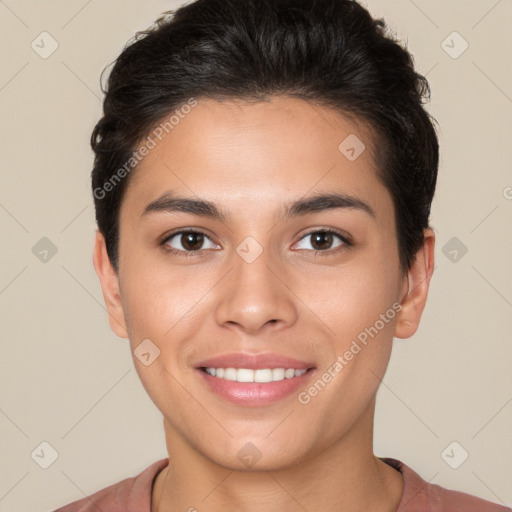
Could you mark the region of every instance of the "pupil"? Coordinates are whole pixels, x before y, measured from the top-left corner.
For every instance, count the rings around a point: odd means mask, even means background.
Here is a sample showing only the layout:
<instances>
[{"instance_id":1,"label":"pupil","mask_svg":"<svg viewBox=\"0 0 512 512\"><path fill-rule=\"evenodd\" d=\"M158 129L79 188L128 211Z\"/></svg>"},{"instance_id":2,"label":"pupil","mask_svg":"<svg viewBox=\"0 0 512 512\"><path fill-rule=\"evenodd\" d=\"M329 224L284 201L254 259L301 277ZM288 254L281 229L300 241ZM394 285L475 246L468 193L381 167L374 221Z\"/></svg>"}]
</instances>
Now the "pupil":
<instances>
[{"instance_id":1,"label":"pupil","mask_svg":"<svg viewBox=\"0 0 512 512\"><path fill-rule=\"evenodd\" d=\"M332 242L333 234L322 231L314 234L312 238L312 243L313 247L317 250L328 249ZM318 245L321 247L314 247Z\"/></svg>"},{"instance_id":2,"label":"pupil","mask_svg":"<svg viewBox=\"0 0 512 512\"><path fill-rule=\"evenodd\" d=\"M192 251L197 250L199 250L201 246L203 241L202 236L203 238L203 233L190 233L182 235L182 243L183 247ZM194 238L198 237L199 241L195 241L197 243L194 243L194 239ZM185 239L185 242L183 242L183 239Z\"/></svg>"}]
</instances>

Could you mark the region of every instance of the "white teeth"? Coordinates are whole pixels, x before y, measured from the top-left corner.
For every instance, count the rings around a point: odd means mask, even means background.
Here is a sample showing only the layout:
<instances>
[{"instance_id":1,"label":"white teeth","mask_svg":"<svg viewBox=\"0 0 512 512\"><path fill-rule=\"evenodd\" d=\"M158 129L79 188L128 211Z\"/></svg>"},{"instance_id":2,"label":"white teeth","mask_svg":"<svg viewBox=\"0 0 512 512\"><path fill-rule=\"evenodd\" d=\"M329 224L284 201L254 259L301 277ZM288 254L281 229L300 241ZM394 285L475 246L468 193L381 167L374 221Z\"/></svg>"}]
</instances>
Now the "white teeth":
<instances>
[{"instance_id":1,"label":"white teeth","mask_svg":"<svg viewBox=\"0 0 512 512\"><path fill-rule=\"evenodd\" d=\"M254 370L250 369L238 369L236 375L236 380L239 382L254 382Z\"/></svg>"},{"instance_id":2,"label":"white teeth","mask_svg":"<svg viewBox=\"0 0 512 512\"><path fill-rule=\"evenodd\" d=\"M254 371L254 382L265 383L265 382L269 382L274 380L273 376L273 372L272 369L258 369Z\"/></svg>"},{"instance_id":3,"label":"white teeth","mask_svg":"<svg viewBox=\"0 0 512 512\"><path fill-rule=\"evenodd\" d=\"M285 377L285 369L283 368L274 368L276 369L272 369L272 380L276 381L283 380Z\"/></svg>"},{"instance_id":4,"label":"white teeth","mask_svg":"<svg viewBox=\"0 0 512 512\"><path fill-rule=\"evenodd\" d=\"M265 383L298 377L306 373L307 369L277 368L271 369L267 368L263 369L255 369L257 370L242 368L216 368L210 367L205 369L207 373L218 378L232 381L247 382Z\"/></svg>"},{"instance_id":5,"label":"white teeth","mask_svg":"<svg viewBox=\"0 0 512 512\"><path fill-rule=\"evenodd\" d=\"M237 379L237 370L233 368L226 368L224 371L224 379L232 381L236 381Z\"/></svg>"},{"instance_id":6,"label":"white teeth","mask_svg":"<svg viewBox=\"0 0 512 512\"><path fill-rule=\"evenodd\" d=\"M290 378L294 377L295 373L294 369L290 369L292 368L285 370L285 378Z\"/></svg>"}]
</instances>

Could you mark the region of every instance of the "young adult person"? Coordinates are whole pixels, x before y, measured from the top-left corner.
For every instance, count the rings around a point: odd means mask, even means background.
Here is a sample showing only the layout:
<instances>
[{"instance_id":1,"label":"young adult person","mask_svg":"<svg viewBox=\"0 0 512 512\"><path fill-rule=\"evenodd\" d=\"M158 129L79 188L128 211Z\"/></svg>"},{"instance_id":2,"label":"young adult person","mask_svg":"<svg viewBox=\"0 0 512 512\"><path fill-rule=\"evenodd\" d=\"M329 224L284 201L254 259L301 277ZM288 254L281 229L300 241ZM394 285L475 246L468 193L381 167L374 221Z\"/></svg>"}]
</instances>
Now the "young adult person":
<instances>
[{"instance_id":1,"label":"young adult person","mask_svg":"<svg viewBox=\"0 0 512 512\"><path fill-rule=\"evenodd\" d=\"M113 331L119 336L129 338L136 370L151 399L162 413L168 454L141 473L66 506L59 512L98 511L106 512L243 511L499 512L508 509L473 496L428 483L402 461L373 454L373 425L376 394L387 367L394 337L407 338L416 333L426 301L434 264L434 233L428 221L438 171L438 143L432 120L422 105L430 90L427 81L414 70L412 56L359 3L348 0L197 0L161 17L156 24L123 50L110 73L102 117L91 136L95 157L92 181L98 227L93 256Z\"/></svg>"}]
</instances>

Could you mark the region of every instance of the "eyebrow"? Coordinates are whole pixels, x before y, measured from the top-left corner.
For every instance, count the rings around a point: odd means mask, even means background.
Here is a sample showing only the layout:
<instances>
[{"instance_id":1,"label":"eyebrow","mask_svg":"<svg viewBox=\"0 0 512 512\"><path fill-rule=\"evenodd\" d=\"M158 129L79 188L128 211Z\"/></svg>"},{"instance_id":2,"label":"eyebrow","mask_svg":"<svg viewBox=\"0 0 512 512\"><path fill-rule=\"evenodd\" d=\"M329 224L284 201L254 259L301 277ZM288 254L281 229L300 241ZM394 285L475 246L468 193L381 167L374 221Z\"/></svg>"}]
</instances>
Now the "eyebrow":
<instances>
[{"instance_id":1,"label":"eyebrow","mask_svg":"<svg viewBox=\"0 0 512 512\"><path fill-rule=\"evenodd\" d=\"M285 220L293 217L305 215L312 213L342 208L346 208L358 210L366 213L376 219L376 213L368 204L356 197L344 194L336 193L324 193L301 199L284 205L281 211L280 219ZM142 213L141 217L154 212L181 212L206 217L223 222L226 222L228 215L214 204L210 201L181 196L176 195L168 192L147 205Z\"/></svg>"}]
</instances>

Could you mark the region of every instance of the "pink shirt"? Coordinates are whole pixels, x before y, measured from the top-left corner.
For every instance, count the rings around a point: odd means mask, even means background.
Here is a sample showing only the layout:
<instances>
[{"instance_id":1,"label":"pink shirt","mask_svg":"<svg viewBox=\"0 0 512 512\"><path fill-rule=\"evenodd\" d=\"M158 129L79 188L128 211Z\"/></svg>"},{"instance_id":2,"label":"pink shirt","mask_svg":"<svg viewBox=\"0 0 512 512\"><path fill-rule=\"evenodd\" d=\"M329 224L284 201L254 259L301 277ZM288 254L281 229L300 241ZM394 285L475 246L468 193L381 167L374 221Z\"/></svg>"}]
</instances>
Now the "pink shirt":
<instances>
[{"instance_id":1,"label":"pink shirt","mask_svg":"<svg viewBox=\"0 0 512 512\"><path fill-rule=\"evenodd\" d=\"M444 488L436 484L431 484L425 481L415 472L401 461L391 458L380 458L385 462L402 473L404 480L404 488L402 497L396 512L512 512L511 508L499 505L468 494ZM90 496L71 503L53 512L106 512L151 512L151 497L152 485L159 471L168 465L169 459L165 458L155 462L135 477L128 478L95 493Z\"/></svg>"}]
</instances>

